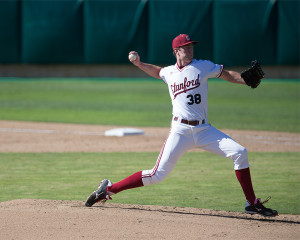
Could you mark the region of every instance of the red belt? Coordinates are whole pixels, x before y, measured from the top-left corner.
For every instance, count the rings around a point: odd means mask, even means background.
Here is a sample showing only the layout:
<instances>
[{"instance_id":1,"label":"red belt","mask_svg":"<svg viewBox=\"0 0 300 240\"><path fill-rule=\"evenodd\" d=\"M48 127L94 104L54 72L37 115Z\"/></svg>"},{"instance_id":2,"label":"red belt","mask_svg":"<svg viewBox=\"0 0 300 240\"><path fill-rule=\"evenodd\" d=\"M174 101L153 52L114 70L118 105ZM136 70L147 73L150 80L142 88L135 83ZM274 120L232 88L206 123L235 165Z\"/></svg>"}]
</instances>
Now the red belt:
<instances>
[{"instance_id":1,"label":"red belt","mask_svg":"<svg viewBox=\"0 0 300 240\"><path fill-rule=\"evenodd\" d=\"M178 121L182 123L194 126L196 126L200 124L200 121L199 120L195 120L191 121L184 119L179 120L179 119L178 117L174 117L174 121ZM205 120L203 120L202 119L201 124L205 124Z\"/></svg>"}]
</instances>

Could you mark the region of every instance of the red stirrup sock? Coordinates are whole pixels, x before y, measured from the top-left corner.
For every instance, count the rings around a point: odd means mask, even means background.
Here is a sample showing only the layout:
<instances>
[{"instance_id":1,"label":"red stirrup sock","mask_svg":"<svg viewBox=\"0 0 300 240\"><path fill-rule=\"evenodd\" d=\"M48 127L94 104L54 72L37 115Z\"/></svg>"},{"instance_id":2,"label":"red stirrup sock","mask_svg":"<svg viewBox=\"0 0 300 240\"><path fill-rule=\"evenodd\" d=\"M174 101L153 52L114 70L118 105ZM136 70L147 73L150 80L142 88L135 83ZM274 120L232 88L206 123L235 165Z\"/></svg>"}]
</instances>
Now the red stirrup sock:
<instances>
[{"instance_id":1,"label":"red stirrup sock","mask_svg":"<svg viewBox=\"0 0 300 240\"><path fill-rule=\"evenodd\" d=\"M245 168L247 169L235 170L235 171L237 178L238 179L243 190L245 196L248 201L251 205L253 205L256 198L253 188L251 179L250 170L249 168Z\"/></svg>"},{"instance_id":2,"label":"red stirrup sock","mask_svg":"<svg viewBox=\"0 0 300 240\"><path fill-rule=\"evenodd\" d=\"M124 190L140 187L144 186L142 180L142 171L139 171L119 182L118 182L107 188L107 191L111 192L115 194Z\"/></svg>"}]
</instances>

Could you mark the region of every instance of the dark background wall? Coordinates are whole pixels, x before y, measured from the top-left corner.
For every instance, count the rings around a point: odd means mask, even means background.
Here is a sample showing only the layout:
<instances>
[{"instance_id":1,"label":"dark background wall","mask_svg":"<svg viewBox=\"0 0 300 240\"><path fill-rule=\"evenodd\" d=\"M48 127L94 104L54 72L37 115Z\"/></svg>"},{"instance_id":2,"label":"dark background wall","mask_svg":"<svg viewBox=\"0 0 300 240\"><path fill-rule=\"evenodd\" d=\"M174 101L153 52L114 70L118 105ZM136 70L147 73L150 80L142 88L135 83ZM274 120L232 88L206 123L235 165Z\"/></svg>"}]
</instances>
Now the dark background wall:
<instances>
[{"instance_id":1,"label":"dark background wall","mask_svg":"<svg viewBox=\"0 0 300 240\"><path fill-rule=\"evenodd\" d=\"M0 64L124 64L128 64L127 55L130 50L137 50L144 61L159 64L173 64L175 59L172 54L171 42L174 37L181 33L186 33L199 42L196 48L198 58L211 60L217 63L233 66L248 65L252 59L259 59L264 65L299 65L300 61L300 0L179 0L173 1L165 0L43 0L0 0Z\"/></svg>"}]
</instances>

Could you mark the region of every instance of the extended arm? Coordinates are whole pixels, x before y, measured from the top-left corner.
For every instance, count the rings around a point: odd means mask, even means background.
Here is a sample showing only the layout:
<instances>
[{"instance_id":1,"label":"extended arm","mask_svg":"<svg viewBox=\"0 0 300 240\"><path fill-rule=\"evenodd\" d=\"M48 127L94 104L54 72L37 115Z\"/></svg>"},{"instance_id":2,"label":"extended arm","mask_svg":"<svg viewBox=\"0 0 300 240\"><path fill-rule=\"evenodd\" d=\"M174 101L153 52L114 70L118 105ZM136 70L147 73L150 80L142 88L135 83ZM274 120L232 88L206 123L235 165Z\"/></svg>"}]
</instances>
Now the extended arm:
<instances>
[{"instance_id":1,"label":"extended arm","mask_svg":"<svg viewBox=\"0 0 300 240\"><path fill-rule=\"evenodd\" d=\"M220 78L230 82L233 83L242 84L246 85L246 84L242 77L241 78L241 74L237 72L233 71L231 71L223 70L222 74L221 74Z\"/></svg>"},{"instance_id":2,"label":"extended arm","mask_svg":"<svg viewBox=\"0 0 300 240\"><path fill-rule=\"evenodd\" d=\"M154 65L146 63L140 61L140 57L138 53L133 51L128 54L134 54L136 55L136 59L135 60L131 60L129 59L135 66L139 67L139 68L150 76L158 79L162 79L161 78L159 74L162 67L161 67Z\"/></svg>"},{"instance_id":3,"label":"extended arm","mask_svg":"<svg viewBox=\"0 0 300 240\"><path fill-rule=\"evenodd\" d=\"M221 78L227 81L234 83L242 84L247 85L254 89L254 88L258 87L264 77L265 74L262 69L259 61L258 60L254 60L253 62L252 60L251 67L248 69L244 70L241 74L237 72L233 71L223 71L220 77Z\"/></svg>"}]
</instances>

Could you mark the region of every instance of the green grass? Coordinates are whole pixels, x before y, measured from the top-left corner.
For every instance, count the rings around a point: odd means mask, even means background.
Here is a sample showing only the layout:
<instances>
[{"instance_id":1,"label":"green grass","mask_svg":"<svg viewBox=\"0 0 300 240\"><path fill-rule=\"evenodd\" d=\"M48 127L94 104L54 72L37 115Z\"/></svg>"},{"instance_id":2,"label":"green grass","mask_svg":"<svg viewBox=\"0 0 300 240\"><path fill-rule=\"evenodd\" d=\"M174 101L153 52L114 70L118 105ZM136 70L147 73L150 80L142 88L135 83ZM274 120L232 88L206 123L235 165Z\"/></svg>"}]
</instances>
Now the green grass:
<instances>
[{"instance_id":1,"label":"green grass","mask_svg":"<svg viewBox=\"0 0 300 240\"><path fill-rule=\"evenodd\" d=\"M1 78L0 83L0 120L15 120L96 124L136 126L163 126L168 127L170 124L172 108L167 86L161 80L145 79L19 79L9 79ZM209 121L217 128L262 130L277 131L300 132L300 86L299 81L287 81L267 80L255 90L245 86L212 80L209 84Z\"/></svg>"},{"instance_id":2,"label":"green grass","mask_svg":"<svg viewBox=\"0 0 300 240\"><path fill-rule=\"evenodd\" d=\"M225 82L218 82L214 84L211 84L209 95L209 118L213 124L219 128L240 129L249 129L275 131L300 132L300 81L291 81L284 80L280 81L272 80L265 80L259 87L253 90L253 89L235 84L228 84Z\"/></svg>"},{"instance_id":3,"label":"green grass","mask_svg":"<svg viewBox=\"0 0 300 240\"><path fill-rule=\"evenodd\" d=\"M35 199L77 200L84 201L91 191L95 189L102 178L107 177L114 182L118 181L137 171L145 169L150 169L154 166L158 153L24 153L0 153L0 201L28 198ZM235 175L231 160L208 153L191 152L184 155L166 180L158 184L126 191L113 196L113 202L118 203L160 205L203 208L222 210L242 211L245 203L244 196ZM254 188L258 197L265 198L271 194L272 198L267 206L277 209L281 214L300 214L300 170L299 153L249 153Z\"/></svg>"},{"instance_id":4,"label":"green grass","mask_svg":"<svg viewBox=\"0 0 300 240\"><path fill-rule=\"evenodd\" d=\"M98 124L137 126L169 126L172 112L167 86L159 80L147 79L10 79L1 78L0 83L0 120L11 120ZM158 153L4 153L0 153L0 201L27 198L73 200L84 201L89 193L94 190L100 178L109 177L114 183L139 170L152 168L155 163ZM123 203L176 206L238 211L242 211L245 203L244 197L233 170L231 161L209 153L187 153L179 162L174 170L166 180L156 185L125 191L113 197L114 202ZM209 121L217 128L300 132L300 81L287 81L267 80L255 90L244 86L213 80L209 84ZM271 194L270 206L281 213L300 214L300 174L299 153L249 153L254 188L258 197L265 198Z\"/></svg>"},{"instance_id":5,"label":"green grass","mask_svg":"<svg viewBox=\"0 0 300 240\"><path fill-rule=\"evenodd\" d=\"M92 79L69 80L59 79L38 80L13 81L0 81L0 118L7 120L17 120L74 123L107 124L126 125L133 125L146 126L150 123L157 126L163 122L169 124L169 120L171 115L170 100L169 100L166 86L153 81L117 81L108 79L100 81L96 81Z\"/></svg>"}]
</instances>

